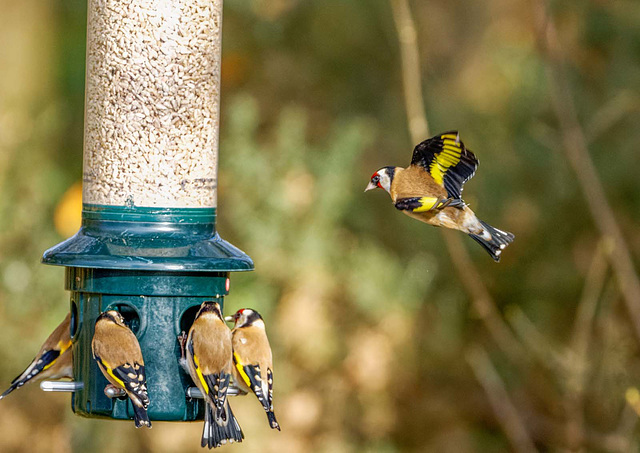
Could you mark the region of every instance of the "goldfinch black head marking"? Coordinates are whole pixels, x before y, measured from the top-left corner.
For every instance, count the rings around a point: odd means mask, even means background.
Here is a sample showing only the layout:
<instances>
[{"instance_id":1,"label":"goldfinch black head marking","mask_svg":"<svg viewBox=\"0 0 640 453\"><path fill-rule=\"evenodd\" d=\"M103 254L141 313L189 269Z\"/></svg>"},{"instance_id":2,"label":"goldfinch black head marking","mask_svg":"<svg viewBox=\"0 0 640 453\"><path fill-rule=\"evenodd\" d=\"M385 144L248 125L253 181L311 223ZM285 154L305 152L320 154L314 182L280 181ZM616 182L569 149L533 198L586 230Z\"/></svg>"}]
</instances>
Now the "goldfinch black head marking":
<instances>
[{"instance_id":1,"label":"goldfinch black head marking","mask_svg":"<svg viewBox=\"0 0 640 453\"><path fill-rule=\"evenodd\" d=\"M120 313L114 310L108 310L108 311L101 313L98 317L96 321L96 322L105 320L110 321L123 326L125 325L124 319Z\"/></svg>"},{"instance_id":2,"label":"goldfinch black head marking","mask_svg":"<svg viewBox=\"0 0 640 453\"><path fill-rule=\"evenodd\" d=\"M196 316L196 320L199 317L209 313L214 315L221 319L223 319L221 308L218 302L210 301L206 301L202 303L202 304Z\"/></svg>"}]
</instances>

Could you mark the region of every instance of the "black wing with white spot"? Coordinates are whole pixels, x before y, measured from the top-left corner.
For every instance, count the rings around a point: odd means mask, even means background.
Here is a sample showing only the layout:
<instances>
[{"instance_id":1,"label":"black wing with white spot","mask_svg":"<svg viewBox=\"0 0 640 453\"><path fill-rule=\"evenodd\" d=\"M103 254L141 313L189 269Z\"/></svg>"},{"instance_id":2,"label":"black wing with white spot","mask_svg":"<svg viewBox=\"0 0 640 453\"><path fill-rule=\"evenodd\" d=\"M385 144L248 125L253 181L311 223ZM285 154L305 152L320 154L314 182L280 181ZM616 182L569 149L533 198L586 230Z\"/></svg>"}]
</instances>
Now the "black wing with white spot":
<instances>
[{"instance_id":1,"label":"black wing with white spot","mask_svg":"<svg viewBox=\"0 0 640 453\"><path fill-rule=\"evenodd\" d=\"M53 365L60 355L60 350L49 350L45 352L38 358L33 361L26 370L13 380L10 387L0 396L0 400L5 397L14 390L21 387L28 382L39 375L43 371Z\"/></svg>"},{"instance_id":2,"label":"black wing with white spot","mask_svg":"<svg viewBox=\"0 0 640 453\"><path fill-rule=\"evenodd\" d=\"M268 399L267 395L264 395L262 384L262 379L260 367L257 365L244 365L243 369L249 381L249 386L263 406L265 410L270 411L271 405Z\"/></svg>"},{"instance_id":3,"label":"black wing with white spot","mask_svg":"<svg viewBox=\"0 0 640 453\"><path fill-rule=\"evenodd\" d=\"M123 383L125 389L138 399L143 407L147 408L149 404L149 400L146 383L145 369L144 365L136 363L132 365L128 363L117 367L110 372L115 378Z\"/></svg>"},{"instance_id":4,"label":"black wing with white spot","mask_svg":"<svg viewBox=\"0 0 640 453\"><path fill-rule=\"evenodd\" d=\"M231 375L228 373L222 372L207 375L203 375L204 380L206 381L210 396L215 405L216 410L215 413L215 420L222 423L226 423L228 417L225 404Z\"/></svg>"}]
</instances>

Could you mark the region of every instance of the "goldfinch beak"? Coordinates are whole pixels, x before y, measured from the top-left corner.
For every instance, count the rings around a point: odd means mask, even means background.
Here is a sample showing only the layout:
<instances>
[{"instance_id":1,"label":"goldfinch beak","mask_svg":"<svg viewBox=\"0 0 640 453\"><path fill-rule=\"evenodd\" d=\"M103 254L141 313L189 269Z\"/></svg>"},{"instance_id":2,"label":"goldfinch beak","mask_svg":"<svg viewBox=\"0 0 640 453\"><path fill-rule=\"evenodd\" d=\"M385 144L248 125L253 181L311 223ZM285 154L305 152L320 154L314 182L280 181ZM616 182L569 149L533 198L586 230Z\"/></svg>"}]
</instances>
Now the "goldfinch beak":
<instances>
[{"instance_id":1,"label":"goldfinch beak","mask_svg":"<svg viewBox=\"0 0 640 453\"><path fill-rule=\"evenodd\" d=\"M364 192L377 188L377 184L376 186L371 180L365 189Z\"/></svg>"},{"instance_id":2,"label":"goldfinch beak","mask_svg":"<svg viewBox=\"0 0 640 453\"><path fill-rule=\"evenodd\" d=\"M233 322L234 320L234 316L227 316L223 319L227 322Z\"/></svg>"}]
</instances>

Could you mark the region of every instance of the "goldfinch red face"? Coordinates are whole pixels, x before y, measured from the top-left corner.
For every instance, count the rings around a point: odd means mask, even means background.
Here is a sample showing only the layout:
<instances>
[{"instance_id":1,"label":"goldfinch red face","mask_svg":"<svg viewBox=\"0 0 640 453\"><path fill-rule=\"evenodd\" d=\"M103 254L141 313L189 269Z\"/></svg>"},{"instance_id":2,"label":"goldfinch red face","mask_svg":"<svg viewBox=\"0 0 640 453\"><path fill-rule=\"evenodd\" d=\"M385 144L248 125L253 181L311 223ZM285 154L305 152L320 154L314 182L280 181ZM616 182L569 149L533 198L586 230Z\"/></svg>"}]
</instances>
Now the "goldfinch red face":
<instances>
[{"instance_id":1,"label":"goldfinch red face","mask_svg":"<svg viewBox=\"0 0 640 453\"><path fill-rule=\"evenodd\" d=\"M264 328L264 323L260 314L254 310L247 308L238 310L234 315L225 318L225 320L234 322L236 327L244 327L254 325Z\"/></svg>"},{"instance_id":2,"label":"goldfinch red face","mask_svg":"<svg viewBox=\"0 0 640 453\"><path fill-rule=\"evenodd\" d=\"M391 184L393 176L393 167L384 167L372 175L370 182L365 189L365 192L376 188L380 188L386 190L384 191L390 192Z\"/></svg>"}]
</instances>

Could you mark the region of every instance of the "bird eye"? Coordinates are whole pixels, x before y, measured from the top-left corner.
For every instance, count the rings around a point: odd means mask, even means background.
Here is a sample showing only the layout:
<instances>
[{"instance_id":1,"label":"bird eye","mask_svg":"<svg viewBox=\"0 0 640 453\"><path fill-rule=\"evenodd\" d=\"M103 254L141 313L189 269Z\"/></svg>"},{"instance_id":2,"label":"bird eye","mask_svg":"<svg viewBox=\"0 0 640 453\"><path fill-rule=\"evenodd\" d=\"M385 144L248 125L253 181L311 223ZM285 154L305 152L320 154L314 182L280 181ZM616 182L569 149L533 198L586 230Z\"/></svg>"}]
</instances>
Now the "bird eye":
<instances>
[{"instance_id":1,"label":"bird eye","mask_svg":"<svg viewBox=\"0 0 640 453\"><path fill-rule=\"evenodd\" d=\"M381 176L377 175L372 178L372 182L376 184L379 182L380 178L380 177Z\"/></svg>"}]
</instances>

